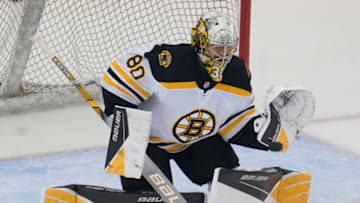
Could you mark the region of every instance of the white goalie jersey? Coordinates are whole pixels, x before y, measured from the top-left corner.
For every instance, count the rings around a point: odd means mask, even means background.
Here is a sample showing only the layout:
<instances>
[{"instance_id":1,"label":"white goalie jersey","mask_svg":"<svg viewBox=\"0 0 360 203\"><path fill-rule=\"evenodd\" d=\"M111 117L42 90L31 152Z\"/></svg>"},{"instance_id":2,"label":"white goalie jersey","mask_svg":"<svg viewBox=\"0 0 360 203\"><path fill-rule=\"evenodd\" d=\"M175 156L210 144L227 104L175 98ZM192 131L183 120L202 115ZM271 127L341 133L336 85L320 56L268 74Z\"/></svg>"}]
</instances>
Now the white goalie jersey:
<instances>
[{"instance_id":1,"label":"white goalie jersey","mask_svg":"<svg viewBox=\"0 0 360 203\"><path fill-rule=\"evenodd\" d=\"M150 143L155 144L169 152L178 152L195 142L217 134L228 140L239 134L249 122L253 118L260 115L253 103L254 98L251 91L249 70L241 59L234 56L225 71L221 82L214 82L209 76L191 45L186 44L174 45L159 45L151 43L137 47L124 56L112 62L101 82L104 93L104 100L106 108L106 113L110 114L114 104L124 105L152 112L152 119L150 137Z\"/></svg>"}]
</instances>

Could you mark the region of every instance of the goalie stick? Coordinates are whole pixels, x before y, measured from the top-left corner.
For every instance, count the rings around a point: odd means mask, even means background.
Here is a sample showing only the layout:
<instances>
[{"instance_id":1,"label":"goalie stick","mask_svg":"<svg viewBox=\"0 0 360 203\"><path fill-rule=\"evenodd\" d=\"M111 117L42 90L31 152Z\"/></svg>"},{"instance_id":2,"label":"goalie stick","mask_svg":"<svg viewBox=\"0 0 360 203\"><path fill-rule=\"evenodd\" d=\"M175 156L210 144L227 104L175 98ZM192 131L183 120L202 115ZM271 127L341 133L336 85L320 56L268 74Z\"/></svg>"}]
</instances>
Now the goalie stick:
<instances>
[{"instance_id":1,"label":"goalie stick","mask_svg":"<svg viewBox=\"0 0 360 203\"><path fill-rule=\"evenodd\" d=\"M188 203L185 199L177 190L152 160L145 154L144 166L143 171L143 175L156 192L160 195L165 202L170 203ZM35 43L39 45L43 51L51 60L62 72L66 77L77 89L82 96L105 123L111 128L111 121L104 113L97 103L92 98L85 89L83 85L74 77L70 71L62 62L59 58L45 43L41 38L39 33L35 33L31 39Z\"/></svg>"}]
</instances>

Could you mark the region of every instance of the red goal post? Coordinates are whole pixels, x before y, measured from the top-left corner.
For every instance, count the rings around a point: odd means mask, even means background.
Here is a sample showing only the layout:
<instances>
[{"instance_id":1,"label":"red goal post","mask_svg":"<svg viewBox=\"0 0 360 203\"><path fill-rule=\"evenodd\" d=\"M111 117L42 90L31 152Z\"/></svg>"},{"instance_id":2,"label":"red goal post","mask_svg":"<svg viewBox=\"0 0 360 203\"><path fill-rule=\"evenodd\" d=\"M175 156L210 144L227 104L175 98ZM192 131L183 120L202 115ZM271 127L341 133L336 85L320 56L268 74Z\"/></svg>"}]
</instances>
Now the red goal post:
<instances>
[{"instance_id":1,"label":"red goal post","mask_svg":"<svg viewBox=\"0 0 360 203\"><path fill-rule=\"evenodd\" d=\"M239 43L239 57L243 59L246 63L249 68L250 52L250 38L251 18L251 0L241 0L240 22Z\"/></svg>"}]
</instances>

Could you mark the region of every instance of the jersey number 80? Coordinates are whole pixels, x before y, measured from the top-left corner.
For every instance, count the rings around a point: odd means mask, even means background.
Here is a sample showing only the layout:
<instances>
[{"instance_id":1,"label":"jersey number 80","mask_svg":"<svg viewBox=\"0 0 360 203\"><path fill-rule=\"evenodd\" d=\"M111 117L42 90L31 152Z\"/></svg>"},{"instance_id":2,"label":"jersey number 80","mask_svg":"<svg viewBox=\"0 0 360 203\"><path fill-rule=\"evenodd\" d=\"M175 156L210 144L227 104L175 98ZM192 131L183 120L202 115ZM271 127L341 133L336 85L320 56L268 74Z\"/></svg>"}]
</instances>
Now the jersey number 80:
<instances>
[{"instance_id":1,"label":"jersey number 80","mask_svg":"<svg viewBox=\"0 0 360 203\"><path fill-rule=\"evenodd\" d=\"M128 68L131 69L130 72L133 77L137 80L138 80L144 77L145 73L145 69L143 65L141 65L142 61L143 61L143 57L140 55L135 55L129 58L128 58L126 63Z\"/></svg>"}]
</instances>

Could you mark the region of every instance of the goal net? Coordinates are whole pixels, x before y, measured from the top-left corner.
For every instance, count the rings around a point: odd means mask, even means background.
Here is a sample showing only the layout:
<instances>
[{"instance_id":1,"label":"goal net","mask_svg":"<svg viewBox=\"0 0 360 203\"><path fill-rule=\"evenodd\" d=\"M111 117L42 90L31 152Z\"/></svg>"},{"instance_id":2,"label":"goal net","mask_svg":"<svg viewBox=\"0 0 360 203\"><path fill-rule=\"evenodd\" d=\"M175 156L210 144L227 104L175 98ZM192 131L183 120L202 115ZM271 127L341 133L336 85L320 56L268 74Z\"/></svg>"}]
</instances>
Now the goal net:
<instances>
[{"instance_id":1,"label":"goal net","mask_svg":"<svg viewBox=\"0 0 360 203\"><path fill-rule=\"evenodd\" d=\"M93 97L101 99L98 82L111 61L125 53L134 46L151 41L163 43L191 43L190 32L198 19L204 12L216 10L221 11L231 16L237 26L240 39L248 36L248 30L241 29L241 18L250 18L244 15L242 6L243 1L249 2L250 0L95 0L39 0L35 1L27 0L0 0L0 112L10 112L26 110L30 108L64 104L81 100L76 91L62 74L46 56L36 44L32 44L29 38L37 30L43 39L56 53L75 76L79 80L88 88ZM248 54L248 48L242 48L241 52Z\"/></svg>"}]
</instances>

